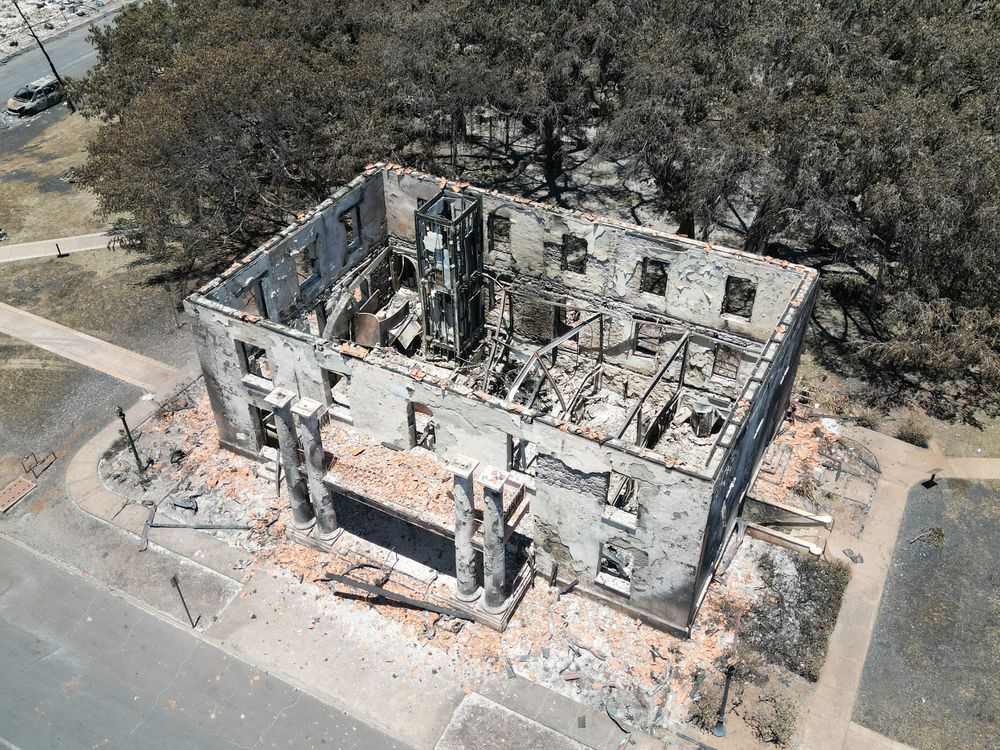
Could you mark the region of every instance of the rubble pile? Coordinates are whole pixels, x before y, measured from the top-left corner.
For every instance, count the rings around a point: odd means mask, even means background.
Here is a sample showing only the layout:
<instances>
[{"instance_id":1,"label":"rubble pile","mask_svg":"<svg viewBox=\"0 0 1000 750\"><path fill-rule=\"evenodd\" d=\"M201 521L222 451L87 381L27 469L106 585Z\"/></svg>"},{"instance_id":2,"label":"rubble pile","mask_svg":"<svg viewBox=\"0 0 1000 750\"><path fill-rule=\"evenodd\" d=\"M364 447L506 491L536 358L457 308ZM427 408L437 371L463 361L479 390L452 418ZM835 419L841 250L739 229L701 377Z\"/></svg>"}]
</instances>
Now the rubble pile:
<instances>
[{"instance_id":1,"label":"rubble pile","mask_svg":"<svg viewBox=\"0 0 1000 750\"><path fill-rule=\"evenodd\" d=\"M440 603L453 592L454 579L345 531L336 544L336 554L320 552L286 540L283 532L291 519L286 496L277 494L274 480L258 476L258 463L220 448L210 405L200 382L167 404L140 431L138 446L149 465L141 482L127 443L123 439L101 463L105 483L134 502L158 500L161 511L181 521L249 523L253 530L211 532L248 551L250 573L265 567L286 571L304 585L315 587L316 614L305 627L321 627L326 619L341 621L345 611L374 613L387 625L369 633L379 654L416 648L429 668L447 667L470 686L493 673L517 674L651 733L689 722L701 685L717 682L734 647L740 617L764 594L757 561L766 544L746 539L722 579L711 585L690 639L678 638L575 593L564 594L539 577L528 591L503 634L474 622L395 602L325 579L327 573L343 575L419 601ZM393 451L334 421L323 427L332 469L346 484L449 526L452 522L451 479L432 454L424 450ZM810 422L799 422L787 428L782 441L791 445L792 456L780 480L767 489L776 499L785 499L814 461L822 441L831 439ZM780 550L771 552L779 558L793 554Z\"/></svg>"},{"instance_id":2,"label":"rubble pile","mask_svg":"<svg viewBox=\"0 0 1000 750\"><path fill-rule=\"evenodd\" d=\"M253 527L251 532L228 530L211 532L230 543L254 552L268 543L265 533L278 521L281 504L275 483L258 475L257 462L219 448L215 423L203 385L197 384L165 404L158 414L133 432L140 453L147 465L144 476L140 477L127 442L121 438L116 444L117 450L101 462L100 471L102 479L108 487L131 502L158 504L157 512L182 523L227 524L245 524Z\"/></svg>"}]
</instances>

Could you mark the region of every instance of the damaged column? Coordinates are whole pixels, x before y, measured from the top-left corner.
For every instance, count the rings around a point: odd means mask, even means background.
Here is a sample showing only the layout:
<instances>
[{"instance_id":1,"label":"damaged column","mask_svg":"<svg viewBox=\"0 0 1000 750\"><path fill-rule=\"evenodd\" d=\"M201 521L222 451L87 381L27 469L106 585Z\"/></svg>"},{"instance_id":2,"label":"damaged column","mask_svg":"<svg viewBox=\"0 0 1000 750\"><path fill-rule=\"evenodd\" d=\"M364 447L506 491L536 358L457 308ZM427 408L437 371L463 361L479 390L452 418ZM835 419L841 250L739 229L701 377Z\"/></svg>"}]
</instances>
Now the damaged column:
<instances>
[{"instance_id":1,"label":"damaged column","mask_svg":"<svg viewBox=\"0 0 1000 750\"><path fill-rule=\"evenodd\" d=\"M484 583L484 608L490 613L500 613L505 609L507 596L506 585L505 521L503 503L503 490L507 477L507 472L486 466L478 478L484 489L483 506Z\"/></svg>"},{"instance_id":2,"label":"damaged column","mask_svg":"<svg viewBox=\"0 0 1000 750\"><path fill-rule=\"evenodd\" d=\"M292 405L297 397L293 392L282 388L276 388L265 399L266 403L271 406L275 418L274 423L278 438L280 463L289 497L295 527L304 532L315 525L315 511L310 500L308 487L299 465L298 442L292 412Z\"/></svg>"},{"instance_id":3,"label":"damaged column","mask_svg":"<svg viewBox=\"0 0 1000 750\"><path fill-rule=\"evenodd\" d=\"M462 601L474 602L480 596L480 588L477 581L475 553L473 544L474 504L472 475L478 463L464 456L455 456L447 468L452 473L454 480L455 536L456 571L456 598Z\"/></svg>"},{"instance_id":4,"label":"damaged column","mask_svg":"<svg viewBox=\"0 0 1000 750\"><path fill-rule=\"evenodd\" d=\"M299 440L303 450L309 490L316 518L316 538L325 541L331 541L339 535L339 527L331 493L323 481L326 465L319 422L326 408L323 404L312 399L304 398L297 401L291 409L298 429Z\"/></svg>"}]
</instances>

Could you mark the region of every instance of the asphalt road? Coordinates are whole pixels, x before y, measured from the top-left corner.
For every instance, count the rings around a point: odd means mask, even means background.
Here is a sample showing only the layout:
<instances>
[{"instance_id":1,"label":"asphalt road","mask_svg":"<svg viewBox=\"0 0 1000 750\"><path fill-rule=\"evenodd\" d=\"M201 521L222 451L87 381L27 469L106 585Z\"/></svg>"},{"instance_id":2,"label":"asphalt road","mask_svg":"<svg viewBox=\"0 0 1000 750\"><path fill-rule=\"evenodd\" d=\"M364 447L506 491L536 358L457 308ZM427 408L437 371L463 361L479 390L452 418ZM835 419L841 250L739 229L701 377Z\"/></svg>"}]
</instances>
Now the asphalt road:
<instances>
[{"instance_id":1,"label":"asphalt road","mask_svg":"<svg viewBox=\"0 0 1000 750\"><path fill-rule=\"evenodd\" d=\"M58 71L63 77L83 75L96 61L97 57L96 51L87 41L90 23L75 29L60 37L43 43ZM5 101L22 85L50 73L47 62L38 47L32 41L32 46L26 47L25 51L0 66L0 93ZM101 19L97 24L103 26L110 23L113 15Z\"/></svg>"},{"instance_id":2,"label":"asphalt road","mask_svg":"<svg viewBox=\"0 0 1000 750\"><path fill-rule=\"evenodd\" d=\"M5 103L16 90L25 84L50 73L49 67L39 48L32 42L22 53L0 65L0 154L13 152L44 129L68 115L68 110L61 104L32 117L17 118L7 113ZM62 77L78 77L86 73L97 61L97 51L86 41L91 24L85 24L59 37L42 43ZM104 26L110 24L114 17L113 13L98 20L97 25Z\"/></svg>"},{"instance_id":3,"label":"asphalt road","mask_svg":"<svg viewBox=\"0 0 1000 750\"><path fill-rule=\"evenodd\" d=\"M60 750L64 748L124 748L212 750L226 748L306 748L374 749L402 747L379 731L113 595L108 590L0 538L0 716L0 747L17 750Z\"/></svg>"}]
</instances>

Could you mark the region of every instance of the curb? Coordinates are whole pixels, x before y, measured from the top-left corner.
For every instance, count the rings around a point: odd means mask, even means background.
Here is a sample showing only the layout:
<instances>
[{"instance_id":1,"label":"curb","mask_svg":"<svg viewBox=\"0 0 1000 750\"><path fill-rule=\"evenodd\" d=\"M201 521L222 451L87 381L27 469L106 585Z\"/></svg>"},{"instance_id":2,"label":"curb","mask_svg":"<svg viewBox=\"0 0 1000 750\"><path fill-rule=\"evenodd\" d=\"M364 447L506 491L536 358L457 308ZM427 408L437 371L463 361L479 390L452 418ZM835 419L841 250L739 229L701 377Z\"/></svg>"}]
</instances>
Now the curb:
<instances>
[{"instance_id":1,"label":"curb","mask_svg":"<svg viewBox=\"0 0 1000 750\"><path fill-rule=\"evenodd\" d=\"M142 506L130 502L106 487L99 477L98 465L104 454L120 436L118 420L114 420L87 441L71 458L66 471L66 492L68 497L80 510L101 521L117 527L135 537L137 545L149 511ZM243 575L232 567L243 555L235 548L215 537L200 532L181 529L150 529L149 543L179 555L209 570L243 584ZM196 362L179 370L174 378L162 384L153 400L138 400L124 411L131 427L138 427L154 415L162 405L202 377L200 365Z\"/></svg>"}]
</instances>

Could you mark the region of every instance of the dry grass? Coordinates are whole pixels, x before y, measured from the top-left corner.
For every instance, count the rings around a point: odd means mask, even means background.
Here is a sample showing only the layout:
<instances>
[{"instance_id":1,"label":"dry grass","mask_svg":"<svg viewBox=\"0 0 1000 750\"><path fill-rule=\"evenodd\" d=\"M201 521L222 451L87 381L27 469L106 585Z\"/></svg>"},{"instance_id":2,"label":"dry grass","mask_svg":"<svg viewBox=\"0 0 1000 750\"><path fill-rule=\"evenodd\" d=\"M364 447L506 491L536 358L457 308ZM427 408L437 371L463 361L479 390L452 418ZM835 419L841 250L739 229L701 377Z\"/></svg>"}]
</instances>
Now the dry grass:
<instances>
[{"instance_id":1,"label":"dry grass","mask_svg":"<svg viewBox=\"0 0 1000 750\"><path fill-rule=\"evenodd\" d=\"M930 428L926 421L915 416L910 415L901 422L897 427L895 436L900 440L907 442L918 447L925 448L929 447L930 433Z\"/></svg>"},{"instance_id":2,"label":"dry grass","mask_svg":"<svg viewBox=\"0 0 1000 750\"><path fill-rule=\"evenodd\" d=\"M85 120L77 114L60 119L5 157L5 178L0 184L0 227L7 231L9 244L98 232L106 229L110 224L96 215L97 197L77 184L71 184L59 179L68 170L79 167L86 160L86 145L99 126L98 122Z\"/></svg>"}]
</instances>

